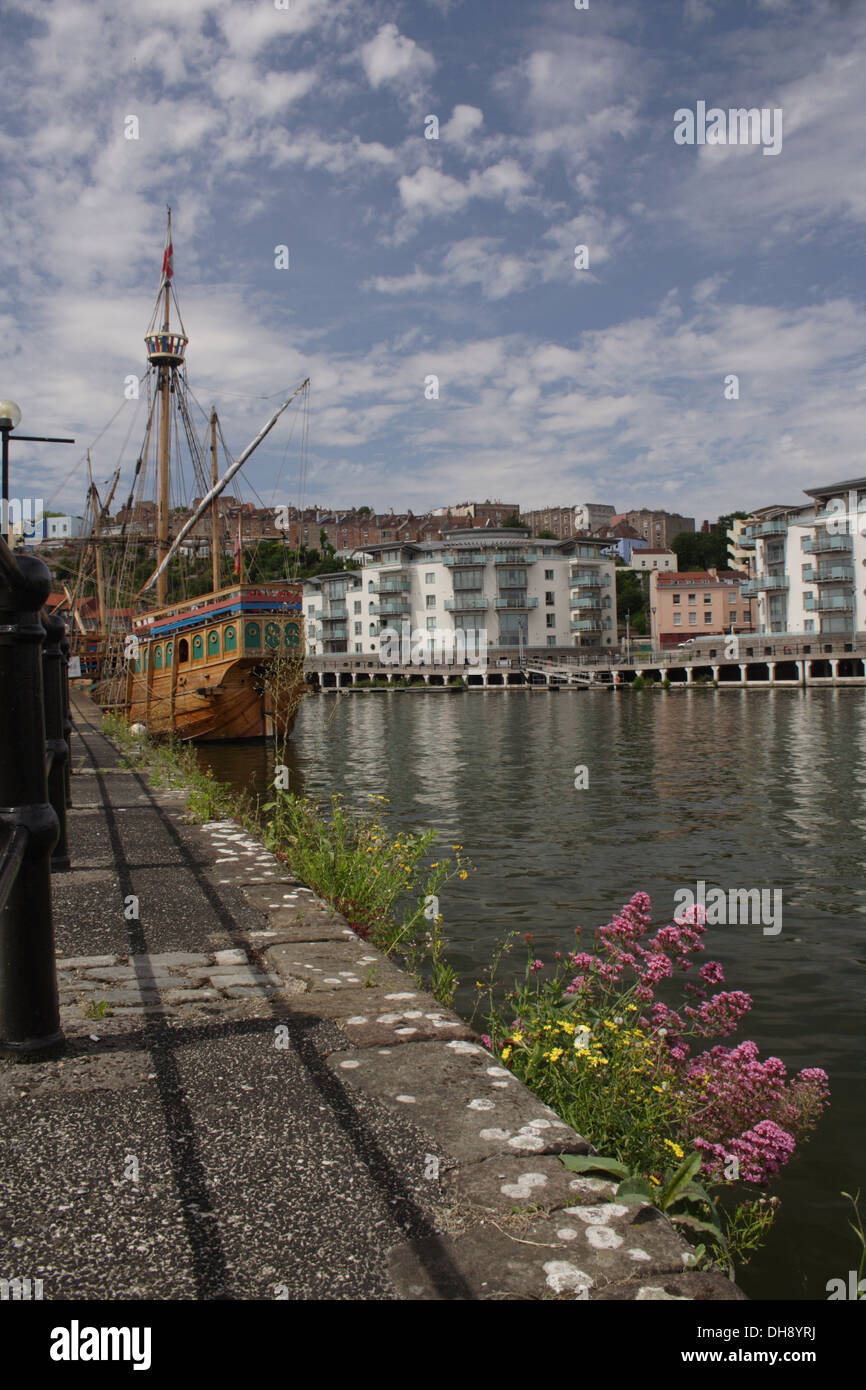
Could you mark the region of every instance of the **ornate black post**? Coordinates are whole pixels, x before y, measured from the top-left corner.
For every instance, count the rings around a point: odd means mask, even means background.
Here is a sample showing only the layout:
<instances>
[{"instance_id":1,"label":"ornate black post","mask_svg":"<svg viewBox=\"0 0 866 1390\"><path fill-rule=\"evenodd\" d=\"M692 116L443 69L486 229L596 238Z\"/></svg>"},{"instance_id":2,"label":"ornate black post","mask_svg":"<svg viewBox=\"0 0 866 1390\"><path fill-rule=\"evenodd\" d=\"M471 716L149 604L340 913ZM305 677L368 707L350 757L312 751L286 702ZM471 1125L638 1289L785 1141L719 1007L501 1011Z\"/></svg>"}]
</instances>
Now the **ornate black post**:
<instances>
[{"instance_id":1,"label":"ornate black post","mask_svg":"<svg viewBox=\"0 0 866 1390\"><path fill-rule=\"evenodd\" d=\"M0 903L0 1052L22 1059L43 1057L62 1048L53 935L50 856L59 834L58 818L48 801L41 655L45 634L39 613L51 589L49 569L40 558L26 554L13 558L5 545L0 545L0 804Z\"/></svg>"},{"instance_id":2,"label":"ornate black post","mask_svg":"<svg viewBox=\"0 0 866 1390\"><path fill-rule=\"evenodd\" d=\"M60 618L54 616L44 619L46 639L42 655L46 742L47 751L51 758L48 776L48 797L58 819L59 835L51 857L51 867L54 872L70 870L66 828L66 773L69 757L69 748L64 732L64 708L63 687L66 677L66 664L62 650L62 643L65 636L65 625Z\"/></svg>"}]
</instances>

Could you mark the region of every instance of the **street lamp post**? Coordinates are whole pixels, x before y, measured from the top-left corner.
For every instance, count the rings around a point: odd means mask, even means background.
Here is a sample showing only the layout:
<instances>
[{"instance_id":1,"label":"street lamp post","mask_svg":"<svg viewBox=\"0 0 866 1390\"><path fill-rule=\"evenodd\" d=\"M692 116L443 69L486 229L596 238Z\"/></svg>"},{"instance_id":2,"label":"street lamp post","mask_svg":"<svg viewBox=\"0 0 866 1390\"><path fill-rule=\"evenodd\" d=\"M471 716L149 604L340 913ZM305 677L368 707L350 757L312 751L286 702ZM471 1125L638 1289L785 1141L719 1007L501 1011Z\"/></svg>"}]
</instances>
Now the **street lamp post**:
<instances>
[{"instance_id":1,"label":"street lamp post","mask_svg":"<svg viewBox=\"0 0 866 1390\"><path fill-rule=\"evenodd\" d=\"M0 451L2 451L2 479L0 479L2 514L0 518L0 533L8 544L10 531L9 512L10 491L9 476L9 439L20 423L22 417L20 408L14 401L7 399L0 399ZM62 437L33 436L14 434L15 439L31 442L75 443L74 439Z\"/></svg>"}]
</instances>

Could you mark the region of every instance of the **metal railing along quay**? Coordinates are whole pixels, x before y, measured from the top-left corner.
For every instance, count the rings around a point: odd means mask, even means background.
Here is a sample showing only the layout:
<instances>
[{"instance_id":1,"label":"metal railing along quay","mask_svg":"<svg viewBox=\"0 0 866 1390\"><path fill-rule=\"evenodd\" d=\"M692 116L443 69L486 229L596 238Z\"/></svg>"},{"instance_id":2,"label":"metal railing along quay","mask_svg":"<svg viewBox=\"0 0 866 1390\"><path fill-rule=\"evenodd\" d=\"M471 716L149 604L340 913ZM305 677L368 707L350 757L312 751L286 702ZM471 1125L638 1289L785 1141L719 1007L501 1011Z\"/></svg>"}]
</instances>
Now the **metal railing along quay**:
<instances>
[{"instance_id":1,"label":"metal railing along quay","mask_svg":"<svg viewBox=\"0 0 866 1390\"><path fill-rule=\"evenodd\" d=\"M68 645L62 620L41 615L51 587L50 571L41 559L31 554L14 554L0 536L0 1055L40 1059L62 1048L52 914L51 872L70 869L66 835L66 809L69 802L69 750Z\"/></svg>"}]
</instances>

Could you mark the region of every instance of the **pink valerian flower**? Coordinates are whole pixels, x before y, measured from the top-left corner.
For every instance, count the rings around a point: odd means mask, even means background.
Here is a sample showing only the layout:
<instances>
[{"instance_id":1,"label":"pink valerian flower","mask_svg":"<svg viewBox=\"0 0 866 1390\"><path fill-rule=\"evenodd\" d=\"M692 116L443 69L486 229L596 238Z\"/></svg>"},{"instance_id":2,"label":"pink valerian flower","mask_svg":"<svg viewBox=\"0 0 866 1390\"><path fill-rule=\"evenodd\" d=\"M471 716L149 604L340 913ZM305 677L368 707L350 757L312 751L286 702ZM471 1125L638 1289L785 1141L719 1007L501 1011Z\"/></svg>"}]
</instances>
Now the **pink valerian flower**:
<instances>
[{"instance_id":1,"label":"pink valerian flower","mask_svg":"<svg viewBox=\"0 0 866 1390\"><path fill-rule=\"evenodd\" d=\"M703 1165L704 1171L717 1178L732 1177L744 1182L765 1186L771 1181L793 1156L796 1146L794 1137L772 1121L763 1119L751 1129L723 1144L709 1142L699 1137L694 1140L694 1146L704 1154Z\"/></svg>"},{"instance_id":2,"label":"pink valerian flower","mask_svg":"<svg viewBox=\"0 0 866 1390\"><path fill-rule=\"evenodd\" d=\"M596 958L591 954L584 952L573 952L568 954L568 960L571 965L580 970L590 970L594 968L596 964Z\"/></svg>"},{"instance_id":3,"label":"pink valerian flower","mask_svg":"<svg viewBox=\"0 0 866 1390\"><path fill-rule=\"evenodd\" d=\"M492 1041L489 1035L483 1034L485 1035L481 1035L481 1039L482 1043L487 1050L492 1051L493 1047Z\"/></svg>"},{"instance_id":4,"label":"pink valerian flower","mask_svg":"<svg viewBox=\"0 0 866 1390\"><path fill-rule=\"evenodd\" d=\"M696 904L686 910L673 920L678 925L693 925L703 927L706 923L706 908L700 904Z\"/></svg>"},{"instance_id":5,"label":"pink valerian flower","mask_svg":"<svg viewBox=\"0 0 866 1390\"><path fill-rule=\"evenodd\" d=\"M648 955L637 973L641 984L651 986L658 984L662 979L670 977L673 973L671 963L667 956L663 954Z\"/></svg>"},{"instance_id":6,"label":"pink valerian flower","mask_svg":"<svg viewBox=\"0 0 866 1390\"><path fill-rule=\"evenodd\" d=\"M700 978L705 984L714 985L724 983L724 972L721 963L717 961L708 961L701 968L699 972Z\"/></svg>"},{"instance_id":7,"label":"pink valerian flower","mask_svg":"<svg viewBox=\"0 0 866 1390\"><path fill-rule=\"evenodd\" d=\"M727 1036L735 1031L742 1018L752 1007L752 997L743 991L726 991L715 995L704 1001L697 1009L687 1004L683 1010L692 1023L692 1031L699 1036Z\"/></svg>"},{"instance_id":8,"label":"pink valerian flower","mask_svg":"<svg viewBox=\"0 0 866 1390\"><path fill-rule=\"evenodd\" d=\"M543 960L537 959L530 964L530 970L532 973L536 973L540 971L544 968Z\"/></svg>"}]
</instances>

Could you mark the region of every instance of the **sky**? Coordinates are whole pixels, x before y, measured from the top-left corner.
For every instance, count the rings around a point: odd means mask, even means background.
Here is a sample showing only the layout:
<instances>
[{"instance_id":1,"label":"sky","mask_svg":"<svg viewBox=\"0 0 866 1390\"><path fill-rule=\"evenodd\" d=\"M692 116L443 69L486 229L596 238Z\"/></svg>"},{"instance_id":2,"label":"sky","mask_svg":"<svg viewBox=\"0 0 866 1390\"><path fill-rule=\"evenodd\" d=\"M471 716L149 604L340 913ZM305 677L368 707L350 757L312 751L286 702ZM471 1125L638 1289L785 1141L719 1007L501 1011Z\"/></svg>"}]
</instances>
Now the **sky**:
<instances>
[{"instance_id":1,"label":"sky","mask_svg":"<svg viewBox=\"0 0 866 1390\"><path fill-rule=\"evenodd\" d=\"M803 501L802 489L863 475L866 338L862 246L866 213L866 3L862 0L590 0L581 10L568 0L135 0L4 0L0 118L0 393L21 405L24 433L75 435L76 446L12 443L12 495L81 513L88 445L100 482L121 462L127 482L143 427L141 407L123 400L125 379L144 370L143 338L159 283L167 204L172 205L175 285L188 335L188 379L204 408L215 402L235 454L255 435L281 394L311 377L308 474L301 492L297 452L276 429L250 462L249 478L262 502L423 510L467 500L502 499L525 508L594 502L667 508L703 520L729 510ZM676 142L677 112L699 104L775 112L782 145Z\"/></svg>"}]
</instances>

